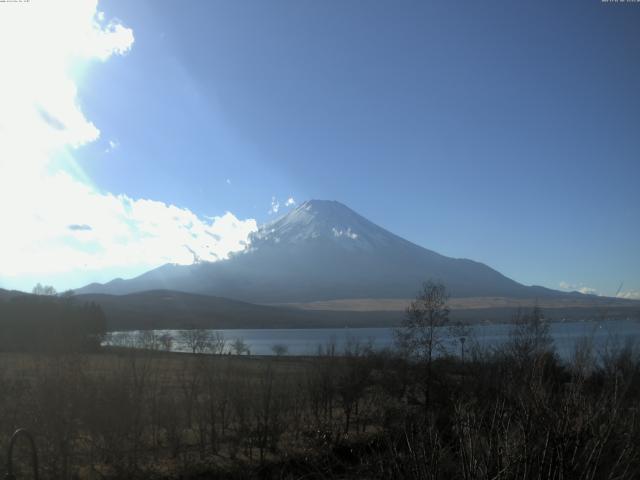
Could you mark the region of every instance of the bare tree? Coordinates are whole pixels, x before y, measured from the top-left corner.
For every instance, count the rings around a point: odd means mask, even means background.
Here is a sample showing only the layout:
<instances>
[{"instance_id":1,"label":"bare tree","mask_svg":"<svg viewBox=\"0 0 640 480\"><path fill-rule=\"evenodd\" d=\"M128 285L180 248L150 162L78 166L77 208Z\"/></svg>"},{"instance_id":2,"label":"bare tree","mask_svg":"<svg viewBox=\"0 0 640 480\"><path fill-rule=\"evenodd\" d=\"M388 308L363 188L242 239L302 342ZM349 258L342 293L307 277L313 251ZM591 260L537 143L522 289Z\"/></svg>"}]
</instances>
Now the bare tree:
<instances>
[{"instance_id":1,"label":"bare tree","mask_svg":"<svg viewBox=\"0 0 640 480\"><path fill-rule=\"evenodd\" d=\"M288 352L288 348L286 345L282 344L274 344L271 349L274 354L275 355L279 357L286 355Z\"/></svg>"},{"instance_id":2,"label":"bare tree","mask_svg":"<svg viewBox=\"0 0 640 480\"><path fill-rule=\"evenodd\" d=\"M524 362L527 362L534 357L538 357L543 354L553 350L553 340L550 334L550 326L545 317L540 307L536 304L530 312L525 314L520 310L518 310L513 320L514 326L510 334L510 339L508 347L516 358Z\"/></svg>"},{"instance_id":3,"label":"bare tree","mask_svg":"<svg viewBox=\"0 0 640 480\"><path fill-rule=\"evenodd\" d=\"M169 334L168 333L164 333L159 337L159 341L160 345L163 350L168 352L172 350L173 341L173 337Z\"/></svg>"},{"instance_id":4,"label":"bare tree","mask_svg":"<svg viewBox=\"0 0 640 480\"><path fill-rule=\"evenodd\" d=\"M159 350L160 344L160 337L152 330L144 330L139 332L136 339L137 347L142 349L155 351Z\"/></svg>"},{"instance_id":5,"label":"bare tree","mask_svg":"<svg viewBox=\"0 0 640 480\"><path fill-rule=\"evenodd\" d=\"M448 295L443 284L429 281L424 283L422 289L406 310L406 315L400 327L395 332L396 342L400 349L426 367L424 378L425 400L425 406L428 406L430 399L432 363L435 351L444 349L444 340L446 333L443 328L449 323Z\"/></svg>"},{"instance_id":6,"label":"bare tree","mask_svg":"<svg viewBox=\"0 0 640 480\"><path fill-rule=\"evenodd\" d=\"M348 434L351 424L352 414L358 415L360 401L364 395L368 383L371 372L371 364L367 357L372 354L373 349L372 342L363 345L356 337L349 337L345 346L342 364L336 382L336 389L343 411L345 420L344 429L344 433Z\"/></svg>"},{"instance_id":7,"label":"bare tree","mask_svg":"<svg viewBox=\"0 0 640 480\"><path fill-rule=\"evenodd\" d=\"M135 347L135 339L133 335L129 332L109 332L105 338L105 343L111 346L125 348L131 348Z\"/></svg>"},{"instance_id":8,"label":"bare tree","mask_svg":"<svg viewBox=\"0 0 640 480\"><path fill-rule=\"evenodd\" d=\"M39 283L38 283L33 287L32 292L34 295L49 296L53 296L57 295L57 291L56 290L53 286L47 285L43 285Z\"/></svg>"},{"instance_id":9,"label":"bare tree","mask_svg":"<svg viewBox=\"0 0 640 480\"><path fill-rule=\"evenodd\" d=\"M443 339L446 334L441 327L446 326L449 322L448 296L443 284L429 281L424 283L422 289L416 298L409 306L406 311L406 316L402 322L401 327L395 330L396 342L401 349L409 355L430 364L435 350L444 348Z\"/></svg>"},{"instance_id":10,"label":"bare tree","mask_svg":"<svg viewBox=\"0 0 640 480\"><path fill-rule=\"evenodd\" d=\"M249 349L243 338L237 337L231 344L231 348L236 355L241 355L244 353L249 351Z\"/></svg>"},{"instance_id":11,"label":"bare tree","mask_svg":"<svg viewBox=\"0 0 640 480\"><path fill-rule=\"evenodd\" d=\"M222 355L224 352L227 345L227 341L222 332L218 331L209 334L209 342L208 349L212 354L217 355Z\"/></svg>"},{"instance_id":12,"label":"bare tree","mask_svg":"<svg viewBox=\"0 0 640 480\"><path fill-rule=\"evenodd\" d=\"M195 354L204 352L210 348L211 340L211 335L209 331L205 329L190 329L188 330L182 330L179 334L180 341Z\"/></svg>"}]
</instances>

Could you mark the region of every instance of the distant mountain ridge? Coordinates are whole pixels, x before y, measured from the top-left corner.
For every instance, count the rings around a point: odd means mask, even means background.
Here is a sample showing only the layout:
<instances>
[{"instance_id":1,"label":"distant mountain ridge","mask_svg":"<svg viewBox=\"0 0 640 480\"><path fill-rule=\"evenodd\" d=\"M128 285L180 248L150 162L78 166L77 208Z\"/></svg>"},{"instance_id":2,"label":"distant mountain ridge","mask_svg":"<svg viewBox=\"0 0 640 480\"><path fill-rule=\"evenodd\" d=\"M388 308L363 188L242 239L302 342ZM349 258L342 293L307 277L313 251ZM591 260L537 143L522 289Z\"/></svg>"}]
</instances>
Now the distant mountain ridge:
<instances>
[{"instance_id":1,"label":"distant mountain ridge","mask_svg":"<svg viewBox=\"0 0 640 480\"><path fill-rule=\"evenodd\" d=\"M211 295L255 303L305 302L354 298L412 298L423 281L430 279L442 281L453 297L502 297L535 298L577 295L534 286L525 286L478 262L447 257L412 243L371 222L337 201L312 200L303 203L282 217L262 226L250 238L250 245L245 251L234 254L228 259L212 263L204 262L188 265L165 265L129 280L117 279L104 284L91 284L77 290L79 294L98 293L122 295L150 290L172 290L190 293Z\"/></svg>"},{"instance_id":2,"label":"distant mountain ridge","mask_svg":"<svg viewBox=\"0 0 640 480\"><path fill-rule=\"evenodd\" d=\"M309 304L291 304L280 306L258 305L219 297L164 290L154 290L122 295L92 294L75 295L67 300L81 304L94 303L100 306L106 315L108 331L121 330L200 328L225 329L301 328L386 327L399 325L409 300L360 300L355 304L351 301L332 301ZM640 318L640 305L638 301L597 297L591 299L587 296L578 294L574 297L562 297L558 299L548 299L546 303L534 300L487 298L463 298L450 300L452 321L475 322L487 321L496 322L509 322L519 305L528 310L534 302L543 306L546 317L552 320L571 319L601 319L603 310L608 318ZM0 290L0 303L22 297L32 297L27 292Z\"/></svg>"}]
</instances>

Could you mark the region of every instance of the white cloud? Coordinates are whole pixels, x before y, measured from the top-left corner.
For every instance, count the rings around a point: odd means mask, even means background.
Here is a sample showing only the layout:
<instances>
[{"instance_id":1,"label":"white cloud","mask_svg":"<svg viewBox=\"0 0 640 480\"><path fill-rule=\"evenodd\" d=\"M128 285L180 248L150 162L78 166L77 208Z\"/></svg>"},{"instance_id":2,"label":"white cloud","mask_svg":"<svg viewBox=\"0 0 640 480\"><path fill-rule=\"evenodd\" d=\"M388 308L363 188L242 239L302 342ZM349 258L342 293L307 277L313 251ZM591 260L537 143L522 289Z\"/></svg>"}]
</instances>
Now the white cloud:
<instances>
[{"instance_id":1,"label":"white cloud","mask_svg":"<svg viewBox=\"0 0 640 480\"><path fill-rule=\"evenodd\" d=\"M118 141L114 140L109 140L108 145L109 146L105 149L105 153L109 153L117 149L120 145Z\"/></svg>"},{"instance_id":2,"label":"white cloud","mask_svg":"<svg viewBox=\"0 0 640 480\"><path fill-rule=\"evenodd\" d=\"M597 295L599 294L597 290L593 288L587 287L580 287L578 290L580 293L590 295Z\"/></svg>"},{"instance_id":3,"label":"white cloud","mask_svg":"<svg viewBox=\"0 0 640 480\"><path fill-rule=\"evenodd\" d=\"M629 291L626 291L622 292L622 291L617 294L617 297L620 298L636 300L640 300L640 290L633 290Z\"/></svg>"},{"instance_id":4,"label":"white cloud","mask_svg":"<svg viewBox=\"0 0 640 480\"><path fill-rule=\"evenodd\" d=\"M577 291L584 294L591 295L600 295L596 289L586 286L583 283L573 284L562 280L559 284L560 289L570 291Z\"/></svg>"},{"instance_id":5,"label":"white cloud","mask_svg":"<svg viewBox=\"0 0 640 480\"><path fill-rule=\"evenodd\" d=\"M563 281L559 283L559 287L563 290L572 291L577 291L584 294L593 295L602 295L597 289L586 286L582 283L574 284L567 282ZM640 290L630 290L628 291L622 291L617 294L616 297L625 299L640 300Z\"/></svg>"},{"instance_id":6,"label":"white cloud","mask_svg":"<svg viewBox=\"0 0 640 480\"><path fill-rule=\"evenodd\" d=\"M228 177L226 180L226 183L229 185L231 185L231 181Z\"/></svg>"},{"instance_id":7,"label":"white cloud","mask_svg":"<svg viewBox=\"0 0 640 480\"><path fill-rule=\"evenodd\" d=\"M277 214L279 210L280 206L280 204L277 200L275 196L273 198L272 196L271 204L270 208L268 212L269 215L273 214Z\"/></svg>"},{"instance_id":8,"label":"white cloud","mask_svg":"<svg viewBox=\"0 0 640 480\"><path fill-rule=\"evenodd\" d=\"M89 61L106 61L110 56L125 54L135 41L132 30L115 21L105 23L104 14L97 11L97 0L66 0L57 2L33 1L28 4L6 3L0 16L0 60L2 64L2 81L0 93L0 203L2 210L2 234L0 238L0 277L12 279L22 276L115 268L151 268L167 262L186 264L197 258L211 260L226 258L230 252L244 249L249 233L257 229L255 219L240 220L229 212L210 220L202 219L188 209L149 199L139 199L103 192L88 182L73 157L73 149L99 139L100 131L81 111L77 95L78 77ZM111 150L118 147L117 141L111 140L108 145Z\"/></svg>"},{"instance_id":9,"label":"white cloud","mask_svg":"<svg viewBox=\"0 0 640 480\"><path fill-rule=\"evenodd\" d=\"M60 173L52 177L45 177L38 183L41 198L34 198L28 204L24 198L21 207L9 212L0 257L1 273L5 276L58 273L78 267L97 269L117 266L128 267L133 265L152 267L165 263L190 264L194 258L193 252L199 259L212 261L227 258L230 252L244 249L249 234L257 229L255 220L240 221L230 212L210 220L202 220L190 210L147 199L133 199L125 195L104 194L95 191L64 173ZM69 228L70 225L84 228Z\"/></svg>"},{"instance_id":10,"label":"white cloud","mask_svg":"<svg viewBox=\"0 0 640 480\"><path fill-rule=\"evenodd\" d=\"M285 205L287 207L295 206L296 204L296 202L294 198L292 197L290 197L286 200Z\"/></svg>"}]
</instances>

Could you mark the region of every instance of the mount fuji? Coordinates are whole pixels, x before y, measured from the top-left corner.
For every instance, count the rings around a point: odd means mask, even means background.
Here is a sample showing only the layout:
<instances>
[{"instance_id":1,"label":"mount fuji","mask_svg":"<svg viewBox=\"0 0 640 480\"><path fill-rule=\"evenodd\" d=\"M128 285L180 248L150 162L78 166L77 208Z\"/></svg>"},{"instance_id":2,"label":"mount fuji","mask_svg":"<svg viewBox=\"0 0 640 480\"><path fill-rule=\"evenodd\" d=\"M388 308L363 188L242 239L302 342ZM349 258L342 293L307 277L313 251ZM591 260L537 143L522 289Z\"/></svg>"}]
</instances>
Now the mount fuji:
<instances>
[{"instance_id":1,"label":"mount fuji","mask_svg":"<svg viewBox=\"0 0 640 480\"><path fill-rule=\"evenodd\" d=\"M251 237L247 248L225 260L211 263L200 262L189 265L167 264L130 280L117 279L104 284L91 284L75 292L81 294L95 293L120 295L159 289L218 296L255 303L288 303L351 299L404 299L413 297L424 280L433 279L443 282L452 297L483 297L546 298L573 295L540 287L522 285L484 264L467 259L450 258L407 241L371 222L341 203L334 201L311 200L302 204L282 217L259 228Z\"/></svg>"}]
</instances>

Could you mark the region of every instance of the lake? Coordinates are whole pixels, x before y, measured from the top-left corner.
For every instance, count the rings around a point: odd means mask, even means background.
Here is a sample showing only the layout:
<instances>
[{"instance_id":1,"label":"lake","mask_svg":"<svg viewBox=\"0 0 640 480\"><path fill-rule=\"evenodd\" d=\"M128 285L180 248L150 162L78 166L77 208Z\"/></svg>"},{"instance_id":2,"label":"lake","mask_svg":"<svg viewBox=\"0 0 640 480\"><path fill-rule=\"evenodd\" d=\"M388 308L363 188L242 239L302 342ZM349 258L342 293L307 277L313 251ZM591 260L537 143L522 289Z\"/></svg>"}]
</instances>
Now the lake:
<instances>
[{"instance_id":1,"label":"lake","mask_svg":"<svg viewBox=\"0 0 640 480\"><path fill-rule=\"evenodd\" d=\"M217 330L230 342L239 338L243 340L252 355L273 355L273 345L284 345L289 355L316 355L320 346L325 348L333 343L336 352L343 351L348 342L370 343L374 349L384 349L393 345L393 328L332 328L328 329L237 329ZM640 342L640 321L634 319L620 320L559 322L550 324L550 330L556 350L562 359L570 359L577 342L585 338L592 339L596 352L602 352L629 344ZM473 343L484 349L496 347L507 341L514 325L506 324L481 324L471 326L464 346L467 351ZM113 332L111 340L107 340L104 344L135 344L136 338L141 338L142 332ZM156 330L152 332L157 336L167 335L172 338L171 347L172 351L189 351L188 347L180 341L180 330ZM445 331L443 333L448 350L453 353L460 353L460 342Z\"/></svg>"}]
</instances>

